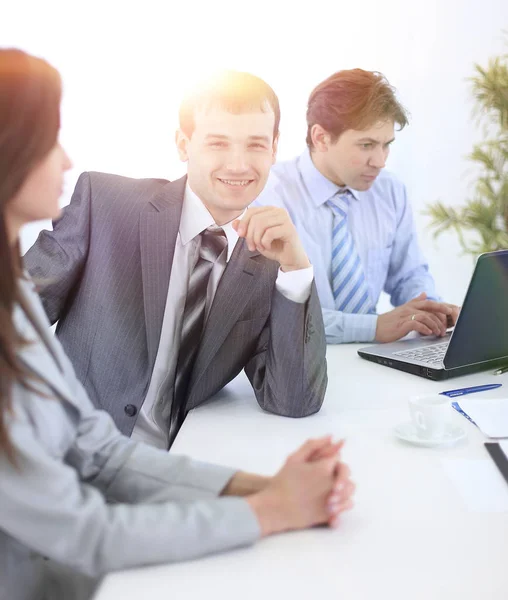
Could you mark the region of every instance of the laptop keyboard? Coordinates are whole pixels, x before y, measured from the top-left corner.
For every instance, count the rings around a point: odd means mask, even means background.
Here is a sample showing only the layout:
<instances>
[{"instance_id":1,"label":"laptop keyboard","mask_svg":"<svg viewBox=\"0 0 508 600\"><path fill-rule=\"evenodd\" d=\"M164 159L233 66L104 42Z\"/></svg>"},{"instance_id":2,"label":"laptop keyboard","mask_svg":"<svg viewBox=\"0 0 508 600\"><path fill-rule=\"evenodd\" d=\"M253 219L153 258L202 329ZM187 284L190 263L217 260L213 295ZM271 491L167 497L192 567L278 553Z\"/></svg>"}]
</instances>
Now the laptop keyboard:
<instances>
[{"instance_id":1,"label":"laptop keyboard","mask_svg":"<svg viewBox=\"0 0 508 600\"><path fill-rule=\"evenodd\" d=\"M418 361L433 365L438 364L442 364L449 342L447 341L442 343L425 346L397 352L393 354L396 356Z\"/></svg>"}]
</instances>

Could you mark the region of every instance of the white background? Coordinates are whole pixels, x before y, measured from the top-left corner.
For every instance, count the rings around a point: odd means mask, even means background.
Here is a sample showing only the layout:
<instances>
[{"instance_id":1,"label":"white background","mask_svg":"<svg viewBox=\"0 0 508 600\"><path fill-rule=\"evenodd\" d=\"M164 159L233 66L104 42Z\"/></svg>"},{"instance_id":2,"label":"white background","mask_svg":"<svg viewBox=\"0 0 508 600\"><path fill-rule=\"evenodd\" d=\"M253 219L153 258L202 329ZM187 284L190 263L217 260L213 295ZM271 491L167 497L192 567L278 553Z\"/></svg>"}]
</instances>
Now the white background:
<instances>
[{"instance_id":1,"label":"white background","mask_svg":"<svg viewBox=\"0 0 508 600\"><path fill-rule=\"evenodd\" d=\"M508 2L504 0L405 0L367 0L352 2L314 0L304 3L277 0L186 2L155 1L123 2L26 1L4 2L0 12L0 46L15 46L48 59L62 74L64 86L62 141L75 165L68 175L62 204L68 203L77 177L84 170L99 170L137 177L159 177L174 179L185 173L185 166L178 161L173 141L179 103L185 90L197 79L222 66L253 72L269 82L280 98L282 115L279 159L287 159L301 152L305 143L305 112L307 96L315 85L337 70L359 67L383 72L397 89L399 97L411 114L410 126L399 133L387 165L408 185L419 234L440 294L450 301L461 303L473 265L472 258L462 255L453 233L434 241L427 227L429 219L421 214L427 203L439 199L458 206L470 195L475 172L465 157L482 134L471 117L472 102L467 77L472 76L474 62L486 65L488 58L505 50L501 29L508 29ZM38 223L25 229L22 240L24 250L32 244L39 230L49 223Z\"/></svg>"}]
</instances>

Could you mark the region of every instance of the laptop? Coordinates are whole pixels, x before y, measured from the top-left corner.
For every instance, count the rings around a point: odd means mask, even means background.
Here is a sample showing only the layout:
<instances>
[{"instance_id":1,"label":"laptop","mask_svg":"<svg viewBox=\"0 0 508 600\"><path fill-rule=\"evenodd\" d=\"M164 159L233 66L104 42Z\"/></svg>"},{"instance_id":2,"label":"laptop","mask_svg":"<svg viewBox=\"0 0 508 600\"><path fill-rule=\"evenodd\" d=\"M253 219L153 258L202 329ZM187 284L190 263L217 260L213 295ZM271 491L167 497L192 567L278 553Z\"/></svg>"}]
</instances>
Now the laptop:
<instances>
[{"instance_id":1,"label":"laptop","mask_svg":"<svg viewBox=\"0 0 508 600\"><path fill-rule=\"evenodd\" d=\"M508 249L483 254L479 256L457 321L453 331L444 337L430 336L419 336L413 339L406 339L396 342L375 345L359 349L358 354L363 358L380 364L434 380L440 380L497 367L508 364Z\"/></svg>"}]
</instances>

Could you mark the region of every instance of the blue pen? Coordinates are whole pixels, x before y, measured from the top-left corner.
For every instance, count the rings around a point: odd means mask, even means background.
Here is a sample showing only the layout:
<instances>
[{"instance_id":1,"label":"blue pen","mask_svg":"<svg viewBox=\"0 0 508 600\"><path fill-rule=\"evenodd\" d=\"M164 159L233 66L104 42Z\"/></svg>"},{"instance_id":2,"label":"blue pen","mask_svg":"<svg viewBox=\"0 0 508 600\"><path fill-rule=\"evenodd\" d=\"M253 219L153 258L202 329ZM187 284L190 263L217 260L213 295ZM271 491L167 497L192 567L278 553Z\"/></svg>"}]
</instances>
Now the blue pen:
<instances>
[{"instance_id":1,"label":"blue pen","mask_svg":"<svg viewBox=\"0 0 508 600\"><path fill-rule=\"evenodd\" d=\"M465 388L462 388L441 392L440 395L445 395L449 397L453 397L460 396L477 392L485 391L494 389L498 388L502 386L502 384L485 384L487 385L482 385Z\"/></svg>"},{"instance_id":2,"label":"blue pen","mask_svg":"<svg viewBox=\"0 0 508 600\"><path fill-rule=\"evenodd\" d=\"M477 426L473 419L466 413L462 410L457 402L452 402L451 405L456 411L470 421L473 425Z\"/></svg>"}]
</instances>

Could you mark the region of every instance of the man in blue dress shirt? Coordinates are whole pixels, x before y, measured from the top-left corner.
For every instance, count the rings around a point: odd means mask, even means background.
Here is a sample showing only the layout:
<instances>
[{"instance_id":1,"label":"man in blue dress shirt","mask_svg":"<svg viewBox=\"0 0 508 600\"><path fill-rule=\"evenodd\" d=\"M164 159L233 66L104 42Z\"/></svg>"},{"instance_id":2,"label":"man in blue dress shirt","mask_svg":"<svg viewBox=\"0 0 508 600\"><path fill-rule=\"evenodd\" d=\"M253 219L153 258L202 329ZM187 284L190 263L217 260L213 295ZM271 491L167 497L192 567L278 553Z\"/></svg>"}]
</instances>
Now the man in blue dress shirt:
<instances>
[{"instance_id":1,"label":"man in blue dress shirt","mask_svg":"<svg viewBox=\"0 0 508 600\"><path fill-rule=\"evenodd\" d=\"M456 323L459 307L439 301L433 279L419 247L412 214L405 186L384 168L396 125L401 129L407 124L407 116L388 81L379 73L356 69L337 72L317 86L309 98L307 113L307 149L295 159L273 166L268 185L254 203L260 205L277 204L286 208L295 224L313 267L324 318L327 343L367 342L372 341L387 342L399 339L413 330L425 335L444 335L446 327ZM376 315L376 306L382 289L388 293L395 309L384 314Z\"/></svg>"}]
</instances>

